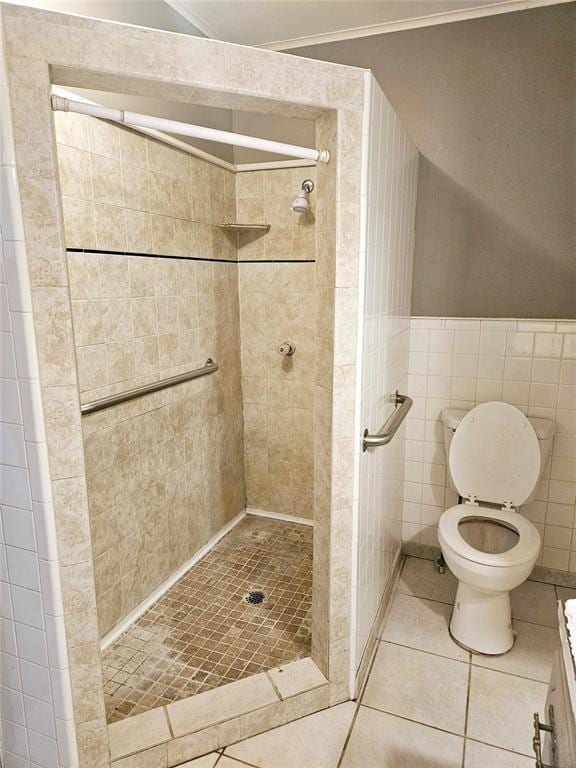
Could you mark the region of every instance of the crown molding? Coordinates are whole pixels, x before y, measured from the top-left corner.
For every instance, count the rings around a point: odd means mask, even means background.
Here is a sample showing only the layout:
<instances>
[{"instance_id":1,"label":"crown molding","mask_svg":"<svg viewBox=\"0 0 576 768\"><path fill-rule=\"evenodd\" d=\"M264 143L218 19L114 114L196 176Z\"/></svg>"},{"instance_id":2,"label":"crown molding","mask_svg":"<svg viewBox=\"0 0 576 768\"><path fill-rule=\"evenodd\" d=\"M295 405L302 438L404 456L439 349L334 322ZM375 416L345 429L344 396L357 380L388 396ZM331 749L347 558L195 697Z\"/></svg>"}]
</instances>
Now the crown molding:
<instances>
[{"instance_id":1,"label":"crown molding","mask_svg":"<svg viewBox=\"0 0 576 768\"><path fill-rule=\"evenodd\" d=\"M183 0L164 0L164 2L207 37L212 39L219 40L221 39L217 32L209 25L204 21L205 20L190 8L190 4Z\"/></svg>"},{"instance_id":2,"label":"crown molding","mask_svg":"<svg viewBox=\"0 0 576 768\"><path fill-rule=\"evenodd\" d=\"M277 51L281 51L378 35L474 19L519 11L529 10L540 7L571 2L573 0L502 0L489 5L466 9L450 11L403 20L385 22L378 24L276 41L255 45L254 47Z\"/></svg>"}]
</instances>

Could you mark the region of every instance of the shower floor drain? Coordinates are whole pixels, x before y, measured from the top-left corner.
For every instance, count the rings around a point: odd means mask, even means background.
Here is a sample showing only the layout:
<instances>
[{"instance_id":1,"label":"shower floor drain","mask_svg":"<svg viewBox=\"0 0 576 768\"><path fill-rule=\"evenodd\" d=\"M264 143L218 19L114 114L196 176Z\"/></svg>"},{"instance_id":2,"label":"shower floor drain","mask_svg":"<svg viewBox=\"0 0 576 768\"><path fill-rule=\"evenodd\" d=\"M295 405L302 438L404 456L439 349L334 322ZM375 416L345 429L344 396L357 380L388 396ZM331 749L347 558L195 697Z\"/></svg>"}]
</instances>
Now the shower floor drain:
<instances>
[{"instance_id":1,"label":"shower floor drain","mask_svg":"<svg viewBox=\"0 0 576 768\"><path fill-rule=\"evenodd\" d=\"M244 602L251 605L261 604L264 600L265 596L264 592L257 590L251 590L244 598Z\"/></svg>"}]
</instances>

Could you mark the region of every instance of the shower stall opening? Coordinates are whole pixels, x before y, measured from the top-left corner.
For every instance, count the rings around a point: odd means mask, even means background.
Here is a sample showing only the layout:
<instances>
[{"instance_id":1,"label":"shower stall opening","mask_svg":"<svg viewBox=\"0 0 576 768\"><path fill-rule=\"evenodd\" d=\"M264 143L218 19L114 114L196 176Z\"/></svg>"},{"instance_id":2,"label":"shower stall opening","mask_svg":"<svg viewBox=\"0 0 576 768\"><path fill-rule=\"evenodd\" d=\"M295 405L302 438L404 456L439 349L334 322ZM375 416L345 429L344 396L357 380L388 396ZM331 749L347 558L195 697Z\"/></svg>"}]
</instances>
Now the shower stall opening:
<instances>
[{"instance_id":1,"label":"shower stall opening","mask_svg":"<svg viewBox=\"0 0 576 768\"><path fill-rule=\"evenodd\" d=\"M316 167L308 161L272 159L263 164L236 164L230 146L186 146L181 139L141 130L94 115L55 110L54 115L82 417L82 425L106 719L111 724L312 655L312 597L314 498L314 404L320 299L316 269L316 222L323 217ZM314 121L299 121L313 146ZM98 102L129 97L89 93ZM303 203L292 205L297 192Z\"/></svg>"}]
</instances>

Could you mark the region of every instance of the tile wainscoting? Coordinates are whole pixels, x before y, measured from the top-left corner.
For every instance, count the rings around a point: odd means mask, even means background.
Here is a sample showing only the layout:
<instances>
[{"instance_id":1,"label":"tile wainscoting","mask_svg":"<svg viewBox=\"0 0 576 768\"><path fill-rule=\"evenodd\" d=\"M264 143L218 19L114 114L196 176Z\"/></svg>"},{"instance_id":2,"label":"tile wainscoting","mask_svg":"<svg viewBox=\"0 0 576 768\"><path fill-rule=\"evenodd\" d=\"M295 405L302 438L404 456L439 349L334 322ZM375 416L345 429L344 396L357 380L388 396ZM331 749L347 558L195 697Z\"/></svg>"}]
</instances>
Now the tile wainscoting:
<instances>
[{"instance_id":1,"label":"tile wainscoting","mask_svg":"<svg viewBox=\"0 0 576 768\"><path fill-rule=\"evenodd\" d=\"M444 510L457 503L457 495L448 485L440 412L447 407L468 409L481 402L502 400L516 406L528 415L551 418L556 422L556 433L551 454L533 502L524 506L521 511L535 524L541 535L543 545L537 565L539 572L567 572L562 580L570 582L576 572L576 538L574 534L576 503L576 321L516 319L412 318L411 325L408 393L415 399L407 421L403 532L403 539L408 548L437 546L437 523Z\"/></svg>"}]
</instances>

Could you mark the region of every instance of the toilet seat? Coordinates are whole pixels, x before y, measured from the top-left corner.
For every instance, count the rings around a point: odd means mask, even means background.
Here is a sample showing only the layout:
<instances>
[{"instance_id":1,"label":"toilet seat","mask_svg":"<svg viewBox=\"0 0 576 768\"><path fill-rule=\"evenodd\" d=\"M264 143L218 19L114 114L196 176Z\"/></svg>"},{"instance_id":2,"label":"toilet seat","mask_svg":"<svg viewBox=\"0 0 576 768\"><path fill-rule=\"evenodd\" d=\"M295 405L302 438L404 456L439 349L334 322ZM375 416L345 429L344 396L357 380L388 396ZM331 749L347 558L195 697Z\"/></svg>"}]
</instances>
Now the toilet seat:
<instances>
[{"instance_id":1,"label":"toilet seat","mask_svg":"<svg viewBox=\"0 0 576 768\"><path fill-rule=\"evenodd\" d=\"M464 503L452 507L445 511L439 520L439 538L456 553L463 558L480 565L499 567L510 567L523 564L536 557L540 548L540 535L532 523L517 512L500 509L494 509L479 505ZM515 546L506 552L495 554L487 553L476 549L466 542L460 533L459 523L467 518L482 518L499 522L511 528L518 534L519 539Z\"/></svg>"}]
</instances>

